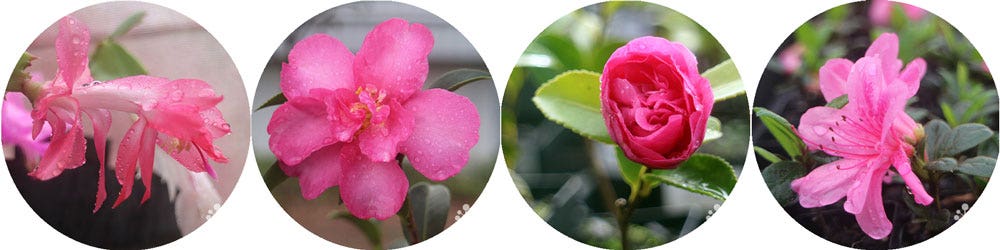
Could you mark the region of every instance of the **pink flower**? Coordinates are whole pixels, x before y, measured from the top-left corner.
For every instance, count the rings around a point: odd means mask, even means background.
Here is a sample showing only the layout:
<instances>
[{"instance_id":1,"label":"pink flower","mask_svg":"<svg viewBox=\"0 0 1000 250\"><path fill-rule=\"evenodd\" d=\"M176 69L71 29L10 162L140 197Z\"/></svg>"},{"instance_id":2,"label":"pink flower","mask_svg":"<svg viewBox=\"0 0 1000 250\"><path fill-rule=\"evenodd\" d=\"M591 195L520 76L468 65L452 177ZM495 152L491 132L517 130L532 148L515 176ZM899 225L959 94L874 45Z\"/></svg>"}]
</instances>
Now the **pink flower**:
<instances>
[{"instance_id":1,"label":"pink flower","mask_svg":"<svg viewBox=\"0 0 1000 250\"><path fill-rule=\"evenodd\" d=\"M797 131L810 150L821 150L842 159L818 167L806 176L792 182L791 187L799 196L800 205L807 208L829 205L847 196L844 208L847 212L854 214L861 229L874 239L882 239L890 233L892 226L884 211L882 196L882 181L892 167L905 182L918 204L927 205L933 201L918 178L911 170L910 158L914 153L914 131L919 125L903 111L908 99L916 94L927 65L922 58L914 59L904 70L902 62L898 58L898 39L895 34L887 33L878 37L868 49L864 57L853 63L845 59L831 59L820 70L820 84L824 97L828 101L844 94L848 96L849 103L840 109L821 106L811 108L803 114Z\"/></svg>"},{"instance_id":2,"label":"pink flower","mask_svg":"<svg viewBox=\"0 0 1000 250\"><path fill-rule=\"evenodd\" d=\"M603 116L611 138L619 145L628 158L651 168L672 169L685 160L699 148L704 137L707 122L712 110L714 99L709 82L699 74L695 56L684 45L656 37L641 37L633 40L615 51L605 65L601 80L601 100Z\"/></svg>"},{"instance_id":3,"label":"pink flower","mask_svg":"<svg viewBox=\"0 0 1000 250\"><path fill-rule=\"evenodd\" d=\"M781 52L779 55L779 62L786 74L791 74L797 71L802 65L802 55L805 51L805 47L801 44L795 43Z\"/></svg>"},{"instance_id":4,"label":"pink flower","mask_svg":"<svg viewBox=\"0 0 1000 250\"><path fill-rule=\"evenodd\" d=\"M131 194L137 163L141 168L142 180L146 188L142 201L149 199L152 174L154 152L157 145L192 172L206 172L214 176L214 172L207 159L222 163L229 161L211 142L215 139L230 133L230 128L215 105L223 99L217 96L207 83L193 79L170 80L151 76L133 76L102 82L93 80L88 67L88 53L90 38L88 29L73 17L68 16L59 21L59 31L55 43L58 67L55 78L42 84L31 115L34 121L33 137L39 136L43 124L47 122L53 127L51 145L36 169L28 174L41 180L46 180L56 177L64 170L81 166L84 162L86 140L83 134L83 114L90 118L98 157L100 163L97 198L94 211L100 208L106 196L104 185L105 143L112 119L112 113L134 114L136 120L121 141L116 161L116 176L122 187L114 206L118 205Z\"/></svg>"},{"instance_id":5,"label":"pink flower","mask_svg":"<svg viewBox=\"0 0 1000 250\"><path fill-rule=\"evenodd\" d=\"M12 145L20 147L31 164L36 164L39 159L49 146L48 137L43 137L34 138L31 136L32 122L29 110L24 107L28 100L22 93L16 92L10 92L5 94L2 110L2 141L4 145ZM48 124L44 124L41 130L41 134L51 134L51 128Z\"/></svg>"},{"instance_id":6,"label":"pink flower","mask_svg":"<svg viewBox=\"0 0 1000 250\"><path fill-rule=\"evenodd\" d=\"M885 26L889 24L892 16L893 7L892 4L896 4L901 7L906 17L912 21L918 20L924 17L928 13L924 10L915 6L903 3L895 2L891 2L887 0L871 0L869 8L869 17L872 24L880 26Z\"/></svg>"},{"instance_id":7,"label":"pink flower","mask_svg":"<svg viewBox=\"0 0 1000 250\"><path fill-rule=\"evenodd\" d=\"M460 172L468 160L468 152L478 140L479 116L473 103L465 97L440 89L420 90L428 73L427 57L433 46L433 35L425 26L400 19L390 19L376 26L366 37L357 55L353 55L339 40L324 34L316 34L299 41L292 49L282 69L280 86L288 100L274 112L268 127L270 149L281 162L280 167L288 176L298 177L304 199L315 199L327 188L338 186L341 199L355 217L385 219L393 215L401 208L409 186L407 178L396 160L399 154L405 155L417 171L433 181L442 181Z\"/></svg>"}]
</instances>

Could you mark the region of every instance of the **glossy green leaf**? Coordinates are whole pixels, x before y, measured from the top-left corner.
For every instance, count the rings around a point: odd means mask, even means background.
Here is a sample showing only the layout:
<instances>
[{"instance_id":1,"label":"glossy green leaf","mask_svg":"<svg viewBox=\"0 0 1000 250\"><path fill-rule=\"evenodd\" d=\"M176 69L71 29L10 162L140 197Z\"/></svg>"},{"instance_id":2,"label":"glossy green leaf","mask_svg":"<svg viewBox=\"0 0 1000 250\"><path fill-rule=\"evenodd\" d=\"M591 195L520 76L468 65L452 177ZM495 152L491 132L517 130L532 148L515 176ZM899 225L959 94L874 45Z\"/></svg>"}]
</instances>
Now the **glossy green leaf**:
<instances>
[{"instance_id":1,"label":"glossy green leaf","mask_svg":"<svg viewBox=\"0 0 1000 250\"><path fill-rule=\"evenodd\" d=\"M766 150L766 149L756 146L754 146L754 150L757 154L758 155L772 163L776 163L782 161L782 159L778 156L771 152Z\"/></svg>"},{"instance_id":2,"label":"glossy green leaf","mask_svg":"<svg viewBox=\"0 0 1000 250\"><path fill-rule=\"evenodd\" d=\"M995 158L988 157L984 156L977 156L963 161L957 170L962 173L968 174L981 177L990 178L995 167L997 163Z\"/></svg>"},{"instance_id":3,"label":"glossy green leaf","mask_svg":"<svg viewBox=\"0 0 1000 250\"><path fill-rule=\"evenodd\" d=\"M839 109L845 106L849 101L846 93L832 100L825 105L826 107L830 107L834 108Z\"/></svg>"},{"instance_id":4,"label":"glossy green leaf","mask_svg":"<svg viewBox=\"0 0 1000 250\"><path fill-rule=\"evenodd\" d=\"M644 166L633 161L627 158L623 151L618 147L616 147L616 153L619 164L619 168L621 172L623 178L626 183L630 185L631 188L633 188L633 192L637 192L637 188L640 186L641 176L644 172L643 168L645 168Z\"/></svg>"},{"instance_id":5,"label":"glossy green leaf","mask_svg":"<svg viewBox=\"0 0 1000 250\"><path fill-rule=\"evenodd\" d=\"M806 175L809 172L799 162L789 161L779 161L763 169L761 174L775 199L783 206L789 205L795 202L798 199L796 193L792 190L790 185L792 181Z\"/></svg>"},{"instance_id":6,"label":"glossy green leaf","mask_svg":"<svg viewBox=\"0 0 1000 250\"><path fill-rule=\"evenodd\" d=\"M466 84L481 80L490 79L491 75L485 71L473 69L461 68L463 69L458 69L447 72L431 84L428 88L442 88L450 91L454 91L466 85Z\"/></svg>"},{"instance_id":7,"label":"glossy green leaf","mask_svg":"<svg viewBox=\"0 0 1000 250\"><path fill-rule=\"evenodd\" d=\"M15 68L9 78L7 88L6 86L6 91L22 91L23 89L24 83L30 81L30 74L25 70L31 65L31 61L37 58L25 51L19 59L15 66Z\"/></svg>"},{"instance_id":8,"label":"glossy green leaf","mask_svg":"<svg viewBox=\"0 0 1000 250\"><path fill-rule=\"evenodd\" d=\"M123 35L131 30L141 22L145 16L146 12L139 12L130 16L117 27L109 37L109 39L114 39Z\"/></svg>"},{"instance_id":9,"label":"glossy green leaf","mask_svg":"<svg viewBox=\"0 0 1000 250\"><path fill-rule=\"evenodd\" d=\"M451 201L451 197L449 189L443 185L437 184L430 184L426 182L421 182L412 186L407 195L407 200L415 230L414 235L406 234L409 242L421 242L430 238L436 235L444 230L448 215ZM416 239L409 239L414 236L419 237Z\"/></svg>"},{"instance_id":10,"label":"glossy green leaf","mask_svg":"<svg viewBox=\"0 0 1000 250\"><path fill-rule=\"evenodd\" d=\"M710 82L715 101L717 102L741 95L745 94L745 90L741 78L735 65L731 59L723 62L705 71L702 75L704 77Z\"/></svg>"},{"instance_id":11,"label":"glossy green leaf","mask_svg":"<svg viewBox=\"0 0 1000 250\"><path fill-rule=\"evenodd\" d=\"M328 218L333 219L342 219L351 223L364 233L365 237L368 239L369 243L373 246L372 249L382 249L381 242L381 233L378 226L374 222L367 220L360 219L354 216L347 211L342 211L338 210L332 212L328 214Z\"/></svg>"},{"instance_id":12,"label":"glossy green leaf","mask_svg":"<svg viewBox=\"0 0 1000 250\"><path fill-rule=\"evenodd\" d=\"M731 165L722 159L713 155L703 154L694 154L675 169L667 170L654 170L643 176L649 180L657 181L696 193L701 194L717 199L721 201L725 201L735 185L737 178Z\"/></svg>"},{"instance_id":13,"label":"glossy green leaf","mask_svg":"<svg viewBox=\"0 0 1000 250\"><path fill-rule=\"evenodd\" d=\"M763 123L791 158L797 158L805 152L806 146L800 137L793 131L793 127L789 122L779 115L772 112L764 108L756 107L753 109L755 114Z\"/></svg>"},{"instance_id":14,"label":"glossy green leaf","mask_svg":"<svg viewBox=\"0 0 1000 250\"><path fill-rule=\"evenodd\" d=\"M130 76L147 74L146 70L137 59L118 43L112 40L104 40L98 45L90 59L90 70L95 80L104 81Z\"/></svg>"},{"instance_id":15,"label":"glossy green leaf","mask_svg":"<svg viewBox=\"0 0 1000 250\"><path fill-rule=\"evenodd\" d=\"M707 119L705 134L703 139L703 143L723 137L721 121L717 117L710 116L708 120Z\"/></svg>"},{"instance_id":16,"label":"glossy green leaf","mask_svg":"<svg viewBox=\"0 0 1000 250\"><path fill-rule=\"evenodd\" d=\"M925 165L925 169L936 171L947 172L952 172L956 170L959 166L957 160L953 158L949 157L945 157L943 158L937 159L929 162Z\"/></svg>"},{"instance_id":17,"label":"glossy green leaf","mask_svg":"<svg viewBox=\"0 0 1000 250\"><path fill-rule=\"evenodd\" d=\"M573 69L582 68L582 61L581 54L572 40L567 37L552 33L544 33L538 36L533 43L541 46L546 50L566 69Z\"/></svg>"},{"instance_id":18,"label":"glossy green leaf","mask_svg":"<svg viewBox=\"0 0 1000 250\"><path fill-rule=\"evenodd\" d=\"M940 120L934 120L925 125L925 151L929 158L933 160L942 157L954 156L979 145L993 136L993 131L984 125L976 123L963 124L951 129L948 124Z\"/></svg>"},{"instance_id":19,"label":"glossy green leaf","mask_svg":"<svg viewBox=\"0 0 1000 250\"><path fill-rule=\"evenodd\" d=\"M542 113L549 119L585 137L606 143L613 144L606 128L601 110L600 97L600 75L593 72L578 70L574 70L560 74L539 87L532 100Z\"/></svg>"},{"instance_id":20,"label":"glossy green leaf","mask_svg":"<svg viewBox=\"0 0 1000 250\"><path fill-rule=\"evenodd\" d=\"M282 94L284 93L278 93L278 94L269 99L259 107L255 110L260 110L265 108L268 107L282 104L286 102L287 102L287 98Z\"/></svg>"}]
</instances>

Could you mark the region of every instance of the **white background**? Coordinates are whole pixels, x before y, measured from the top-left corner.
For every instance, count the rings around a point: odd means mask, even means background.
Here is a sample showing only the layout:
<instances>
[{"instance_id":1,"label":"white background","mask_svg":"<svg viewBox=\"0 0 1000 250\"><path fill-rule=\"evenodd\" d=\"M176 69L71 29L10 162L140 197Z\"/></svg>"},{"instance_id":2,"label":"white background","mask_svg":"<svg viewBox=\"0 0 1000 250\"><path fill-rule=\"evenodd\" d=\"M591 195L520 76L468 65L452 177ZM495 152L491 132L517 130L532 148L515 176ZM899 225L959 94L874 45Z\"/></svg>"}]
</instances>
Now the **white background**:
<instances>
[{"instance_id":1,"label":"white background","mask_svg":"<svg viewBox=\"0 0 1000 250\"><path fill-rule=\"evenodd\" d=\"M732 1L710 0L687 1L655 0L654 2L686 14L709 30L727 50L738 67L749 90L754 90L758 79L774 50L796 27L815 15L848 1ZM287 35L310 17L348 1L315 2L311 1L156 1L152 2L174 9L201 24L227 49L240 71L248 91L252 93L268 58ZM504 90L506 79L520 54L536 35L559 17L597 1L409 1L405 2L430 11L455 26L479 50L496 81L499 94ZM706 223L692 233L658 248L685 249L763 248L780 249L845 249L805 230L785 214L770 195L753 160L751 156L728 202ZM540 249L588 249L593 248L564 236L550 227L529 208L513 186L501 155L489 184L468 214L440 235L409 249ZM213 218L196 231L168 245L163 249L182 249L215 247L260 249L297 247L314 248L340 247L315 236L298 225L273 201L252 160L246 164L243 176L229 199ZM68 1L22 0L2 2L0 12L0 68L4 79L21 54L39 33L64 15L99 1ZM7 173L0 173L0 248L88 248L62 235L43 222L25 203ZM963 32L993 68L1000 69L1000 35L995 27L1000 23L997 6L987 1L951 1L909 0L913 4L942 17ZM985 194L962 220L938 236L908 249L944 249L958 247L982 248L1000 243L994 231L1000 219L1000 191L995 183L987 186Z\"/></svg>"}]
</instances>

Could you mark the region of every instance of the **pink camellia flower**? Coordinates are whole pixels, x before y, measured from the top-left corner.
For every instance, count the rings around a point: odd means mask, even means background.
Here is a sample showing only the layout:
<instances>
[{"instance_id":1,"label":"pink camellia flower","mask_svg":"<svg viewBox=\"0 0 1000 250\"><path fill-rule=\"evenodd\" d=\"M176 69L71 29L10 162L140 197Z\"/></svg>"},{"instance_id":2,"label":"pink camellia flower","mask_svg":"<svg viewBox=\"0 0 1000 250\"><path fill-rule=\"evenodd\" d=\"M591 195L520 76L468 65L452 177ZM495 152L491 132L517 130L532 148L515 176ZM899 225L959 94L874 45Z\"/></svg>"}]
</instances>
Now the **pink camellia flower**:
<instances>
[{"instance_id":1,"label":"pink camellia flower","mask_svg":"<svg viewBox=\"0 0 1000 250\"><path fill-rule=\"evenodd\" d=\"M396 159L399 154L405 155L417 171L433 181L442 181L460 172L468 160L469 149L478 141L479 116L473 103L464 97L442 89L420 90L428 73L428 57L434 42L430 30L421 24L411 24L401 19L390 19L376 26L366 37L359 51L354 55L337 39L324 34L315 34L300 41L292 48L282 69L280 86L288 101L276 109L268 126L270 148L280 162L279 166L288 176L298 177L304 199L314 199L329 187L338 186L341 199L352 214L360 218L385 219L395 214L403 204L409 184Z\"/></svg>"},{"instance_id":2,"label":"pink camellia flower","mask_svg":"<svg viewBox=\"0 0 1000 250\"><path fill-rule=\"evenodd\" d=\"M22 93L16 92L10 92L5 94L2 110L2 141L4 145L19 146L28 160L29 164L36 164L49 145L48 138L44 137L33 138L31 135L32 127L32 121L29 109L25 108L25 104L29 101ZM51 127L44 123L41 134L51 134Z\"/></svg>"},{"instance_id":3,"label":"pink camellia flower","mask_svg":"<svg viewBox=\"0 0 1000 250\"><path fill-rule=\"evenodd\" d=\"M880 26L884 26L889 25L893 9L893 3L901 7L905 16L912 21L918 20L924 17L927 13L927 11L915 6L904 3L892 2L885 0L871 0L869 8L869 17L872 24Z\"/></svg>"},{"instance_id":4,"label":"pink camellia flower","mask_svg":"<svg viewBox=\"0 0 1000 250\"><path fill-rule=\"evenodd\" d=\"M854 214L861 229L871 237L877 239L885 238L893 228L884 211L882 196L883 178L889 173L890 165L905 182L918 204L927 205L933 201L918 178L911 170L910 157L915 153L913 144L918 140L913 132L920 127L904 110L907 100L916 94L927 64L919 57L904 68L898 57L898 39L895 34L887 33L878 37L868 49L864 57L854 63L845 59L831 59L820 70L820 84L824 97L828 101L847 93L848 104L840 109L822 106L811 108L803 114L797 131L810 150L821 150L842 159L818 167L806 176L793 181L790 186L799 196L800 205L807 208L829 205L847 196L844 208L847 212Z\"/></svg>"},{"instance_id":5,"label":"pink camellia flower","mask_svg":"<svg viewBox=\"0 0 1000 250\"><path fill-rule=\"evenodd\" d=\"M229 161L211 142L215 139L230 133L230 128L215 105L222 100L206 82L193 79L170 80L151 76L133 76L102 82L93 80L88 67L88 53L90 38L88 28L70 15L59 21L59 31L55 43L58 67L55 78L36 87L26 87L29 97L34 96L34 107L31 116L34 121L33 137L38 137L45 122L52 126L52 140L47 152L43 155L38 167L28 174L38 179L46 180L56 177L64 170L81 166L84 162L86 140L83 134L83 115L88 116L92 125L96 150L100 163L97 198L94 211L98 211L106 197L104 185L105 144L112 119L112 113L134 114L135 121L121 142L115 163L116 177L122 188L114 205L118 205L131 195L137 164L141 167L142 182L146 187L142 202L149 198L155 149L157 145L192 172L206 172L213 176L214 172L207 159L222 163Z\"/></svg>"},{"instance_id":6,"label":"pink camellia flower","mask_svg":"<svg viewBox=\"0 0 1000 250\"><path fill-rule=\"evenodd\" d=\"M657 37L641 37L633 40L614 52L605 65L601 79L601 102L603 116L611 138L619 145L628 158L651 168L672 169L691 156L701 145L714 102L714 98L709 81L699 74L695 56L684 45Z\"/></svg>"}]
</instances>

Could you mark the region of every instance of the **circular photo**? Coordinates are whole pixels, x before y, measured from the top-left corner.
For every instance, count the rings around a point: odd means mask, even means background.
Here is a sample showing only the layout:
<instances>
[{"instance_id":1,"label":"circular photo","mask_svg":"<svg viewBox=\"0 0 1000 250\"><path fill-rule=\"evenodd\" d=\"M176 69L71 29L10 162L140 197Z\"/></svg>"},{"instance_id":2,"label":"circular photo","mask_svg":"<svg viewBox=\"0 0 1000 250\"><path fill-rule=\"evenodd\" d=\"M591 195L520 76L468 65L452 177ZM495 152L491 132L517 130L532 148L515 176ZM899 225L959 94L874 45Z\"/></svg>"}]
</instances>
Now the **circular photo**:
<instances>
[{"instance_id":1,"label":"circular photo","mask_svg":"<svg viewBox=\"0 0 1000 250\"><path fill-rule=\"evenodd\" d=\"M546 223L572 239L592 246L616 249L634 249L654 247L677 239L697 228L719 210L735 185L749 146L749 108L742 81L728 54L708 31L684 15L662 6L641 2L607 2L584 7L558 19L530 43L510 76L503 102L503 151L513 180L528 204Z\"/></svg>"},{"instance_id":2,"label":"circular photo","mask_svg":"<svg viewBox=\"0 0 1000 250\"><path fill-rule=\"evenodd\" d=\"M63 234L82 243L99 248L149 248L169 243L193 231L213 216L230 194L244 167L249 141L249 109L242 81L228 54L206 30L183 15L161 6L137 2L113 2L90 6L66 15L39 35L21 57L7 83L2 108L2 140L7 166L15 184L27 203L44 221Z\"/></svg>"},{"instance_id":3,"label":"circular photo","mask_svg":"<svg viewBox=\"0 0 1000 250\"><path fill-rule=\"evenodd\" d=\"M996 165L997 149L997 93L990 71L972 44L956 29L940 18L916 6L888 1L869 1L841 5L818 15L797 28L780 46L762 76L754 104L754 150L763 176L774 197L792 218L819 237L844 246L867 249L901 248L922 242L942 232L965 216L981 195Z\"/></svg>"},{"instance_id":4,"label":"circular photo","mask_svg":"<svg viewBox=\"0 0 1000 250\"><path fill-rule=\"evenodd\" d=\"M498 98L491 78L481 57L459 31L435 15L416 7L396 2L356 2L331 9L313 17L292 32L274 53L260 79L253 106L254 148L260 172L273 197L294 220L323 239L348 247L370 249L396 248L414 245L437 235L467 213L486 185L496 160L500 139Z\"/></svg>"}]
</instances>

